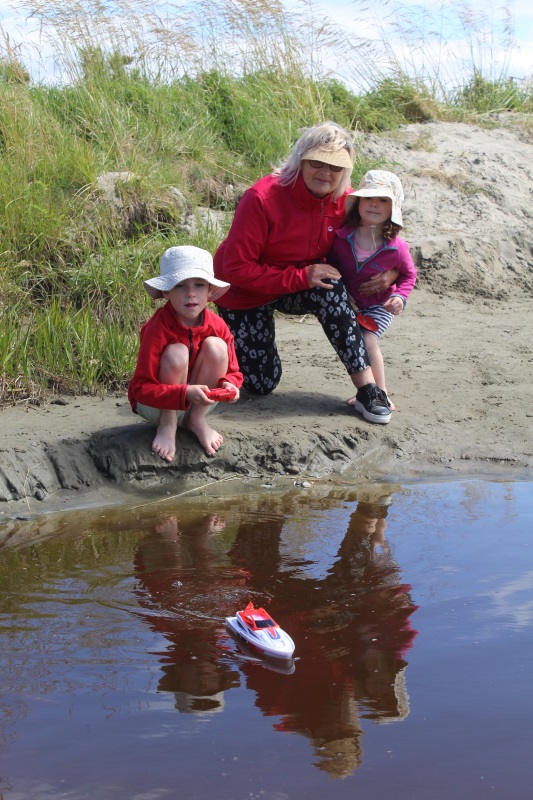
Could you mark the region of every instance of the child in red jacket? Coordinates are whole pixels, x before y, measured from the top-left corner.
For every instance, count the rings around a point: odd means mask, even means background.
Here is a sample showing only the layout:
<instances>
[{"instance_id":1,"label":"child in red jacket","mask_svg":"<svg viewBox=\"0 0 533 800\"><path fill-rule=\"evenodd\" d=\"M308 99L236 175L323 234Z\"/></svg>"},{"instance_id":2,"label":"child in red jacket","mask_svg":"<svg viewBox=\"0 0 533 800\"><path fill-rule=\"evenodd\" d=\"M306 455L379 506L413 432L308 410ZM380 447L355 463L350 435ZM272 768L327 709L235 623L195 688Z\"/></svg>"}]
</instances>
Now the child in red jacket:
<instances>
[{"instance_id":1,"label":"child in red jacket","mask_svg":"<svg viewBox=\"0 0 533 800\"><path fill-rule=\"evenodd\" d=\"M214 277L212 257L208 251L187 245L167 248L160 261L160 276L144 281L144 288L153 299L165 298L167 302L143 325L140 335L140 346L136 369L129 386L128 397L133 411L158 426L151 450L169 462L173 460L176 450L176 431L179 423L194 433L208 454L213 456L221 445L224 438L207 424L206 415L216 404L206 393L215 388L230 390L234 395L229 402L237 402L243 379L236 357L233 337L224 321L207 308L207 303L218 298L229 288L229 284Z\"/></svg>"}]
</instances>

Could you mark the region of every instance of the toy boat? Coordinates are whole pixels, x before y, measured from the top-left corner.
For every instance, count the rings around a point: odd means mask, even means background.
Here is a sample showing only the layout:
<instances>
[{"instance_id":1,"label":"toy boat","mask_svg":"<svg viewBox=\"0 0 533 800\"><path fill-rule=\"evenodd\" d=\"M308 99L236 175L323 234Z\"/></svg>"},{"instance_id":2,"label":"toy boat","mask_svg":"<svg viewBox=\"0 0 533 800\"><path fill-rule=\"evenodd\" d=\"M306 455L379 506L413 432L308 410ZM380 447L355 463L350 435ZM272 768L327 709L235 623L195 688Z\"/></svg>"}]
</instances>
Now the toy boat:
<instances>
[{"instance_id":1,"label":"toy boat","mask_svg":"<svg viewBox=\"0 0 533 800\"><path fill-rule=\"evenodd\" d=\"M289 675L294 673L296 668L295 661L291 658L274 658L263 653L252 647L242 636L239 636L227 625L227 633L235 643L241 656L245 662L254 663L274 672Z\"/></svg>"},{"instance_id":2,"label":"toy boat","mask_svg":"<svg viewBox=\"0 0 533 800\"><path fill-rule=\"evenodd\" d=\"M218 388L214 388L216 389L207 390L204 392L207 397L215 401L222 402L228 402L236 398L236 390L234 389Z\"/></svg>"},{"instance_id":3,"label":"toy boat","mask_svg":"<svg viewBox=\"0 0 533 800\"><path fill-rule=\"evenodd\" d=\"M272 658L285 659L291 658L295 648L294 642L288 634L284 631L280 627L263 608L255 608L251 601L243 611L237 611L236 616L226 618L226 624L229 630L241 640L261 653Z\"/></svg>"}]
</instances>

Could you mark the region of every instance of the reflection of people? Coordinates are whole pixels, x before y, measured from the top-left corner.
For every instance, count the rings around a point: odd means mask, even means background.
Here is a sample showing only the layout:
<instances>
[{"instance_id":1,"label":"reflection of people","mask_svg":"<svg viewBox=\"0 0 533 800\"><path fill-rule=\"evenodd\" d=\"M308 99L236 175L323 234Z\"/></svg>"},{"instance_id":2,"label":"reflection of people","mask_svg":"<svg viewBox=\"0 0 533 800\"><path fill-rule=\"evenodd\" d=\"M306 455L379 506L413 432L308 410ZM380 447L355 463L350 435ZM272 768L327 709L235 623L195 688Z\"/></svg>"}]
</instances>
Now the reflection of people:
<instances>
[{"instance_id":1,"label":"reflection of people","mask_svg":"<svg viewBox=\"0 0 533 800\"><path fill-rule=\"evenodd\" d=\"M400 582L400 572L385 537L386 519L391 498L387 496L358 502L350 517L348 527L334 562L324 579L309 578L296 566L279 569L279 544L284 523L284 516L273 517L266 533L247 521L240 526L231 553L252 573L250 583L257 589L268 590L278 620L296 641L298 662L294 677L277 675L245 664L241 667L247 678L247 685L256 692L258 705L265 714L281 717L275 729L305 734L310 739L317 756L316 765L333 777L344 777L358 768L362 758L362 731L360 716L378 722L404 719L409 711L404 673L406 664L404 656L416 635L410 624L410 617L415 609L408 594L409 587Z\"/></svg>"},{"instance_id":2,"label":"reflection of people","mask_svg":"<svg viewBox=\"0 0 533 800\"><path fill-rule=\"evenodd\" d=\"M395 174L382 170L370 170L362 179L357 190L346 198L347 219L344 226L337 231L336 238L328 258L333 266L337 267L346 285L348 293L363 314L359 319L364 329L363 336L377 385L386 392L384 363L378 341L396 316L404 310L408 297L414 286L417 273L410 254L408 244L398 236L402 226L401 206L404 194L401 182ZM389 271L396 268L399 273L396 283L381 291L371 295L360 293L360 287L373 275ZM361 411L357 397L348 402Z\"/></svg>"},{"instance_id":3,"label":"reflection of people","mask_svg":"<svg viewBox=\"0 0 533 800\"><path fill-rule=\"evenodd\" d=\"M388 497L384 498L381 497L373 501L359 501L352 515L350 522L350 527L358 531L361 538L366 537L374 557L381 551L386 551L390 553L385 536L385 531L387 526L386 519L388 512L389 504Z\"/></svg>"},{"instance_id":4,"label":"reflection of people","mask_svg":"<svg viewBox=\"0 0 533 800\"><path fill-rule=\"evenodd\" d=\"M249 498L228 552L214 550L226 522L221 516L187 511L160 520L154 533L139 542L135 558L138 597L150 627L165 636L166 647L158 654L161 672L158 690L172 693L177 710L204 713L223 709L224 691L240 685L240 672L245 676L247 687L255 693L257 707L267 716L276 717L275 730L304 734L314 749L316 766L333 777L344 777L354 771L362 762L363 718L379 723L404 719L409 709L405 682L406 654L416 635L409 622L415 609L385 536L390 496L369 496L355 504L352 496L342 493L321 497L286 495L259 498L255 515ZM260 600L296 642L296 668L293 674L264 669L256 661L227 659L228 637L223 634L223 619L245 605L248 599ZM305 559L285 555L280 545L287 522L300 514L295 505L302 499L307 517L353 503L344 535L331 565L317 577L307 572Z\"/></svg>"},{"instance_id":5,"label":"reflection of people","mask_svg":"<svg viewBox=\"0 0 533 800\"><path fill-rule=\"evenodd\" d=\"M138 579L137 592L141 606L148 610L146 620L152 629L164 635L169 645L159 655L162 673L158 683L158 691L173 693L175 706L180 712L197 713L210 713L223 710L225 690L240 685L239 673L236 668L222 662L215 644L220 634L221 620L213 615L212 597L216 589L217 574L214 568L215 556L211 548L212 537L223 530L225 522L218 514L206 514L189 519L172 515L160 520L153 533L141 541L135 554L135 571ZM234 581L239 582L243 579L238 575ZM227 580L218 578L219 584Z\"/></svg>"},{"instance_id":6,"label":"reflection of people","mask_svg":"<svg viewBox=\"0 0 533 800\"><path fill-rule=\"evenodd\" d=\"M280 381L282 370L275 340L274 312L300 315L313 314L318 320L356 388L358 408L366 419L375 423L389 423L391 415L386 395L376 385L361 332L338 270L324 262L337 230L343 222L354 157L354 147L349 133L335 123L327 122L306 130L298 140L284 164L272 174L264 177L245 192L238 206L228 235L215 254L215 273L219 279L231 283L231 289L217 301L219 312L232 331L246 390L263 395L272 392ZM396 273L372 278L372 290L382 289L390 284Z\"/></svg>"},{"instance_id":7,"label":"reflection of people","mask_svg":"<svg viewBox=\"0 0 533 800\"><path fill-rule=\"evenodd\" d=\"M242 378L235 354L233 338L225 322L207 308L207 303L228 289L228 284L214 278L211 254L192 245L167 248L161 259L160 276L144 281L145 290L154 298L165 298L167 303L157 311L141 330L141 340L136 369L129 386L128 395L133 411L158 426L151 449L167 461L173 461L176 449L176 432L179 421L193 432L208 454L213 455L222 444L223 437L206 423L206 415L215 403L204 394L210 388L227 388L235 392L234 402L238 399Z\"/></svg>"}]
</instances>

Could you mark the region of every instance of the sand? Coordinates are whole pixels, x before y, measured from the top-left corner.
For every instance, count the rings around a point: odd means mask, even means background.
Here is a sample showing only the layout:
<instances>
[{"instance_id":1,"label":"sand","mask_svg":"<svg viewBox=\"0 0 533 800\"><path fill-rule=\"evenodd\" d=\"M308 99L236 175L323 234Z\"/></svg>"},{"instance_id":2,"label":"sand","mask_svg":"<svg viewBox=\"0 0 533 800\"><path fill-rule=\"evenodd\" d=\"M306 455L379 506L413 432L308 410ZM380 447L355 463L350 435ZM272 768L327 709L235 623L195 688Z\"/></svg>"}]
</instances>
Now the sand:
<instances>
[{"instance_id":1,"label":"sand","mask_svg":"<svg viewBox=\"0 0 533 800\"><path fill-rule=\"evenodd\" d=\"M368 136L363 145L371 155L388 159L388 166L401 176L407 193L404 209L405 233L419 270L419 281L405 310L382 340L389 391L397 408L389 425L370 424L343 404L352 386L314 317L277 319L278 342L285 372L277 392L262 399L245 394L236 406L219 404L210 423L225 436L223 446L213 458L204 453L192 433L179 432L177 458L169 465L150 452L153 428L132 414L125 395L61 397L39 405L10 406L0 411L0 520L64 507L107 502L153 488L202 485L230 477L272 484L317 479L339 472L352 482L442 479L458 476L495 477L506 481L533 477L533 362L531 305L533 300L533 146L511 117L500 117L491 128L436 122L405 127L393 137Z\"/></svg>"}]
</instances>

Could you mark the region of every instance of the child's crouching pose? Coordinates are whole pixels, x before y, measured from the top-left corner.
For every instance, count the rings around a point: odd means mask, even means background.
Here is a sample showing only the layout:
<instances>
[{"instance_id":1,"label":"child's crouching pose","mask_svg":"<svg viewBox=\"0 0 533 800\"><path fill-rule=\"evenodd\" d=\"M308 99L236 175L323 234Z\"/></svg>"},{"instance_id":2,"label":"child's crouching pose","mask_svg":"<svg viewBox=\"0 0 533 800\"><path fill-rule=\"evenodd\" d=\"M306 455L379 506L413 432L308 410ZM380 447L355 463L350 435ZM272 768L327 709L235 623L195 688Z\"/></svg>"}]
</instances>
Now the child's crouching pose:
<instances>
[{"instance_id":1,"label":"child's crouching pose","mask_svg":"<svg viewBox=\"0 0 533 800\"><path fill-rule=\"evenodd\" d=\"M379 339L392 322L394 317L404 310L408 297L416 282L417 273L410 254L408 244L397 235L402 228L401 204L404 196L401 182L395 174L381 170L371 170L365 174L357 190L346 198L347 215L344 226L337 231L335 240L327 262L338 269L356 306L362 313L358 319L364 331L364 340L369 356L377 386L387 394L383 357L379 346ZM398 270L398 277L395 283L384 290L372 295L362 294L361 285L375 275L386 270ZM356 398L346 401L360 410ZM387 398L392 411L395 407Z\"/></svg>"},{"instance_id":2,"label":"child's crouching pose","mask_svg":"<svg viewBox=\"0 0 533 800\"><path fill-rule=\"evenodd\" d=\"M229 288L229 284L214 278L212 257L207 251L188 245L168 248L160 260L160 276L144 282L145 289L152 298L164 298L168 301L141 327L140 346L136 369L129 386L128 397L133 411L158 427L152 446L153 451L169 462L175 457L177 428L179 423L194 433L208 454L215 455L224 438L207 424L206 415L216 404L205 392L216 387L231 390L236 394L229 402L237 402L243 379L236 357L233 338L225 322L207 308L208 301L217 299Z\"/></svg>"}]
</instances>

